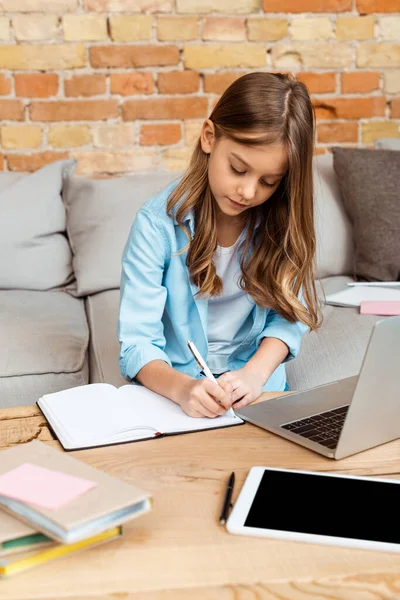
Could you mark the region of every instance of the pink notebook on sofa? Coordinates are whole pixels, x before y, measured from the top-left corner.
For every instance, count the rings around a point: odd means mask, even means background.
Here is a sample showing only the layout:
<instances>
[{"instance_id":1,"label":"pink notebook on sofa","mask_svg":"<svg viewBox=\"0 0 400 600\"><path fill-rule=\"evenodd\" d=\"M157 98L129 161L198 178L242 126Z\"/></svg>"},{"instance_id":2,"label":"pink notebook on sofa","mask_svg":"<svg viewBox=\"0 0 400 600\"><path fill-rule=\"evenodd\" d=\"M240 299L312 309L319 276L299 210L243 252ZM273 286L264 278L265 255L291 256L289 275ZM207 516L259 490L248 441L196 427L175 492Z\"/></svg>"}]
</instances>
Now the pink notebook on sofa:
<instances>
[{"instance_id":1,"label":"pink notebook on sofa","mask_svg":"<svg viewBox=\"0 0 400 600\"><path fill-rule=\"evenodd\" d=\"M360 314L371 314L376 315L389 316L400 315L400 301L362 301L360 304Z\"/></svg>"}]
</instances>

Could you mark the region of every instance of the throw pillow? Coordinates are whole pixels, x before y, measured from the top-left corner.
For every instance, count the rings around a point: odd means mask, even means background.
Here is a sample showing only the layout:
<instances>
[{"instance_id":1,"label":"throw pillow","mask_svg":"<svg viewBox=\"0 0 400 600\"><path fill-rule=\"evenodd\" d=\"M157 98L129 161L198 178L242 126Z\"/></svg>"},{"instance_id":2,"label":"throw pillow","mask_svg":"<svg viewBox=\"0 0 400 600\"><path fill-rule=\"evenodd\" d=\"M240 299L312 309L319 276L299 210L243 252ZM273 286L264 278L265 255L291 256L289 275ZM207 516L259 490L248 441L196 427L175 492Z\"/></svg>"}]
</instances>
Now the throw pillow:
<instances>
[{"instance_id":1,"label":"throw pillow","mask_svg":"<svg viewBox=\"0 0 400 600\"><path fill-rule=\"evenodd\" d=\"M69 292L80 297L111 289L118 289L120 285L122 255L134 217L143 203L153 195L165 188L180 175L176 173L166 173L162 172L95 180L67 175L64 180L63 197L67 213L67 231L73 254L73 264L77 288L71 287Z\"/></svg>"},{"instance_id":2,"label":"throw pillow","mask_svg":"<svg viewBox=\"0 0 400 600\"><path fill-rule=\"evenodd\" d=\"M352 228L348 215L344 207L338 183L333 166L333 156L329 153L314 156L313 161L314 197L314 219L316 238L316 256L317 276L322 278L351 273L354 248Z\"/></svg>"},{"instance_id":3,"label":"throw pillow","mask_svg":"<svg viewBox=\"0 0 400 600\"><path fill-rule=\"evenodd\" d=\"M400 173L400 153L392 150L374 150L333 147L334 166L346 209L353 225L355 245L353 268L355 278L373 281L395 281L400 280L400 199L399 191Z\"/></svg>"},{"instance_id":4,"label":"throw pillow","mask_svg":"<svg viewBox=\"0 0 400 600\"><path fill-rule=\"evenodd\" d=\"M49 164L32 174L0 173L0 257L0 289L46 290L65 286L73 279L72 266L72 253L65 233L66 217L61 195L63 174L75 164L73 158Z\"/></svg>"}]
</instances>

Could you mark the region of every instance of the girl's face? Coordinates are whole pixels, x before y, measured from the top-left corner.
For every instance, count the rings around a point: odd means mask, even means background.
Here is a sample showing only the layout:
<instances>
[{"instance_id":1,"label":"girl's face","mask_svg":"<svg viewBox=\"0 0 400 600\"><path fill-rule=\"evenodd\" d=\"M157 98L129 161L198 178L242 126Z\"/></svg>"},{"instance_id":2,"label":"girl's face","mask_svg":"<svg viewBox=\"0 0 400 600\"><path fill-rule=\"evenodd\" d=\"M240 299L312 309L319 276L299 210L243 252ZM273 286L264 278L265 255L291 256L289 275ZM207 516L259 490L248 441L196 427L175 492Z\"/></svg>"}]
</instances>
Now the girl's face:
<instances>
[{"instance_id":1,"label":"girl's face","mask_svg":"<svg viewBox=\"0 0 400 600\"><path fill-rule=\"evenodd\" d=\"M214 132L214 125L210 120L206 120L203 125L201 136L201 144L203 151L209 154L208 176L210 187L216 202L221 212L228 217L238 217L251 207L259 206L268 200L277 188L287 169L287 155L285 147L282 143L269 144L254 146L237 143L227 138L223 137L216 139Z\"/></svg>"}]
</instances>

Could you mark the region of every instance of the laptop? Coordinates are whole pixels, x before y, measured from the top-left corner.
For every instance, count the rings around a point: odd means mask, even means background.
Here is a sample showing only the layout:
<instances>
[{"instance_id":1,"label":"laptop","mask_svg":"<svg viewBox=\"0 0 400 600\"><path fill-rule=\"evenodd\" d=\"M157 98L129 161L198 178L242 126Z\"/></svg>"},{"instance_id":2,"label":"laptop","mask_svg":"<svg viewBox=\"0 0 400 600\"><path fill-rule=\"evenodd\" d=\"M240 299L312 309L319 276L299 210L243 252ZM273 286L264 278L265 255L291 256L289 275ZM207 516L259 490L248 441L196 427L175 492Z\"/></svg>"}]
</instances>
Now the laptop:
<instances>
[{"instance_id":1,"label":"laptop","mask_svg":"<svg viewBox=\"0 0 400 600\"><path fill-rule=\"evenodd\" d=\"M340 459L390 441L400 437L400 315L379 320L375 325L372 331L359 375L250 405L234 412L244 420L267 430L330 458Z\"/></svg>"}]
</instances>

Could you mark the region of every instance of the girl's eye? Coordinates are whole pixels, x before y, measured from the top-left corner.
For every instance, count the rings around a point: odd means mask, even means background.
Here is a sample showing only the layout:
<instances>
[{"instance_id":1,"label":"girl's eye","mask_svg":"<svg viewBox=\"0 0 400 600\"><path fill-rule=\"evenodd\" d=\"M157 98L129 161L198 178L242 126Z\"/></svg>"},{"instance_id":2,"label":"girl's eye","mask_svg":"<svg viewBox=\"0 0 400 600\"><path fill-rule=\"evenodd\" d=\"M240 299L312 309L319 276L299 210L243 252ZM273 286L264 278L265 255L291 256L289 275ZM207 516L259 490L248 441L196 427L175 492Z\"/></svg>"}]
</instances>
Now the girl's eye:
<instances>
[{"instance_id":1,"label":"girl's eye","mask_svg":"<svg viewBox=\"0 0 400 600\"><path fill-rule=\"evenodd\" d=\"M245 173L245 171L239 171L232 166L233 165L229 165L231 166L231 169L235 174L240 175L244 175Z\"/></svg>"},{"instance_id":2,"label":"girl's eye","mask_svg":"<svg viewBox=\"0 0 400 600\"><path fill-rule=\"evenodd\" d=\"M232 171L237 175L243 175L247 172L245 171L240 171L236 169L231 165L230 166ZM275 187L276 184L271 184L263 180L261 182L263 186L265 186L271 188Z\"/></svg>"},{"instance_id":3,"label":"girl's eye","mask_svg":"<svg viewBox=\"0 0 400 600\"><path fill-rule=\"evenodd\" d=\"M267 187L275 187L276 184L274 183L275 184L271 184L265 181L262 181L262 184Z\"/></svg>"}]
</instances>

